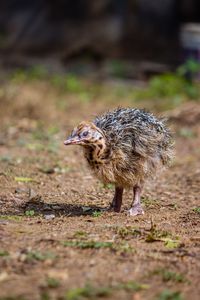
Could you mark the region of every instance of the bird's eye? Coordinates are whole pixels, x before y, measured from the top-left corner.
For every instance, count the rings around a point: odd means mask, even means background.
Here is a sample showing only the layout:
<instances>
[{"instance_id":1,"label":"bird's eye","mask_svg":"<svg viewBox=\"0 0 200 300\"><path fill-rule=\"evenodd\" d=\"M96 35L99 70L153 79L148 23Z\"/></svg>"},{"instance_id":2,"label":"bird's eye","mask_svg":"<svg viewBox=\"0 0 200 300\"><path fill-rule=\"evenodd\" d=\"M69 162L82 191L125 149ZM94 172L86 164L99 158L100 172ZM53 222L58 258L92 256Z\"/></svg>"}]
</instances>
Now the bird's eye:
<instances>
[{"instance_id":1,"label":"bird's eye","mask_svg":"<svg viewBox=\"0 0 200 300\"><path fill-rule=\"evenodd\" d=\"M81 134L85 137L87 136L89 132L87 131L85 131Z\"/></svg>"}]
</instances>

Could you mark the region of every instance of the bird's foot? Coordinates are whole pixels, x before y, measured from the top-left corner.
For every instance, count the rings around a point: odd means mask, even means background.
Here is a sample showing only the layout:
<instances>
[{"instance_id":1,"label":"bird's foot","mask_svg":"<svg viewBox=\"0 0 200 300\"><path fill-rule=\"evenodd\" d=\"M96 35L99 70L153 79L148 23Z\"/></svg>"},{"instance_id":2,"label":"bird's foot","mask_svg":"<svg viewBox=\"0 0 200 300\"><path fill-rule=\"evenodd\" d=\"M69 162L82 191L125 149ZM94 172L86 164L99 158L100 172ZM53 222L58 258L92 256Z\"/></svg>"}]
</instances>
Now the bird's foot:
<instances>
[{"instance_id":1,"label":"bird's foot","mask_svg":"<svg viewBox=\"0 0 200 300\"><path fill-rule=\"evenodd\" d=\"M130 216L143 215L144 214L144 210L142 208L140 204L137 204L132 207L131 208L128 212Z\"/></svg>"},{"instance_id":2,"label":"bird's foot","mask_svg":"<svg viewBox=\"0 0 200 300\"><path fill-rule=\"evenodd\" d=\"M106 211L111 212L120 212L120 207L115 206L114 207L111 203L110 206L105 209Z\"/></svg>"}]
</instances>

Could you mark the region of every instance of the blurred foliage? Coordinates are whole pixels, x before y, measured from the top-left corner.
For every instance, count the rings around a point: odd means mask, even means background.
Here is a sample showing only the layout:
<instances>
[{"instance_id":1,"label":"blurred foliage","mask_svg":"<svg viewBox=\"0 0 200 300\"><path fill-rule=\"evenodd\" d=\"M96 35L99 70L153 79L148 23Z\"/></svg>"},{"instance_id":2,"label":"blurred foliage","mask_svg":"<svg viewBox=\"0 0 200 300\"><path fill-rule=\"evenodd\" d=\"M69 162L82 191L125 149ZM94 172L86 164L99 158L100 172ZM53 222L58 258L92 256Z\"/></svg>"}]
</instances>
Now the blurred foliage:
<instances>
[{"instance_id":1,"label":"blurred foliage","mask_svg":"<svg viewBox=\"0 0 200 300\"><path fill-rule=\"evenodd\" d=\"M187 281L184 275L185 274L183 274L168 270L168 268L159 268L155 269L152 273L151 271L151 275L160 275L164 283L165 282L169 282L169 281L177 283L182 283Z\"/></svg>"},{"instance_id":2,"label":"blurred foliage","mask_svg":"<svg viewBox=\"0 0 200 300\"><path fill-rule=\"evenodd\" d=\"M176 291L174 292L167 289L164 290L164 291L160 293L160 295L155 299L160 300L183 300L183 298L180 292L178 291Z\"/></svg>"},{"instance_id":3,"label":"blurred foliage","mask_svg":"<svg viewBox=\"0 0 200 300\"><path fill-rule=\"evenodd\" d=\"M24 82L33 81L46 81L50 82L51 85L56 88L63 92L66 92L74 94L79 94L82 98L79 100L86 101L90 100L91 95L94 90L92 85L88 86L77 76L72 73L64 74L50 74L44 66L38 65L39 66L35 66L28 69L19 69L12 73L11 78L12 82L19 84Z\"/></svg>"},{"instance_id":4,"label":"blurred foliage","mask_svg":"<svg viewBox=\"0 0 200 300\"><path fill-rule=\"evenodd\" d=\"M80 77L73 73L59 73L61 74L50 73L44 66L37 66L24 70L16 70L11 76L11 82L18 84L31 81L43 81L48 83L60 93L57 103L59 109L64 110L68 107L68 103L63 95L68 94L75 95L77 100L80 102L87 103L98 97L106 97L106 101L112 102L114 103L119 100L132 102L139 101L153 100L152 103L157 110L167 110L173 108L190 99L198 100L200 96L200 86L196 79L200 73L200 64L193 60L188 60L186 63L177 68L175 72L170 72L152 77L147 84L144 84L140 87L130 84L130 79L127 83L125 80L127 76L131 72L132 65L125 66L123 62L117 61L111 61L108 65L112 72L110 72L111 77L124 79L123 81L112 81L112 86L106 78L106 82L96 82L88 78ZM2 91L2 97L6 97L3 89Z\"/></svg>"},{"instance_id":5,"label":"blurred foliage","mask_svg":"<svg viewBox=\"0 0 200 300\"><path fill-rule=\"evenodd\" d=\"M200 70L200 64L193 60L189 60L184 64L177 68L175 72L171 72L160 75L155 76L151 78L148 84L147 88L140 90L134 94L137 99L142 99L147 98L154 99L159 98L171 99L172 106L176 106L176 105L181 103L185 99L199 99L200 93L200 88L199 84L193 78L197 77Z\"/></svg>"}]
</instances>

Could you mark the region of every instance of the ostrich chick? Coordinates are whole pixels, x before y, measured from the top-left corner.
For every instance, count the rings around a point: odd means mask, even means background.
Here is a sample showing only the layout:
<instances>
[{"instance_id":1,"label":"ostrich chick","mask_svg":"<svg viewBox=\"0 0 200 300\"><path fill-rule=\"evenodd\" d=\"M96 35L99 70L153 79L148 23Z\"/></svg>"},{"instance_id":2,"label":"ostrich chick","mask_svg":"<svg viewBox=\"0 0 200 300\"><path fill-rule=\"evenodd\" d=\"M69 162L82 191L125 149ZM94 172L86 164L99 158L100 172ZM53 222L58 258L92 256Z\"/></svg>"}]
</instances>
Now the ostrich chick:
<instances>
[{"instance_id":1,"label":"ostrich chick","mask_svg":"<svg viewBox=\"0 0 200 300\"><path fill-rule=\"evenodd\" d=\"M172 157L172 149L173 144L170 132L166 127L163 122L144 110L127 108L118 108L95 118L92 122L82 122L73 130L71 134L64 143L66 145L79 145L83 147L85 157L94 174L105 184L111 183L115 185L115 192L113 200L110 206L115 212L120 212L122 201L122 197L124 188L133 188L133 202L129 214L133 216L140 214L144 214L140 201L142 187L147 179L154 176L156 172L160 167L168 165Z\"/></svg>"}]
</instances>

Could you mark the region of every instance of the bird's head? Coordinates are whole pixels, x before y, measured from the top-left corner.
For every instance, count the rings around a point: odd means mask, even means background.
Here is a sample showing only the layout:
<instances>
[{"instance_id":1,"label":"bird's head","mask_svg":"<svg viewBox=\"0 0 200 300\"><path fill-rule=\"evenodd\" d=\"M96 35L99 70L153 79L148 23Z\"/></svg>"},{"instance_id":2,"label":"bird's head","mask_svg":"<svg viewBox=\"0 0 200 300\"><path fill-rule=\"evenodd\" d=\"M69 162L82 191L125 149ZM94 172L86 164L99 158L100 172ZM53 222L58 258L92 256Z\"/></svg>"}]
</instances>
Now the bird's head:
<instances>
[{"instance_id":1,"label":"bird's head","mask_svg":"<svg viewBox=\"0 0 200 300\"><path fill-rule=\"evenodd\" d=\"M64 142L65 145L73 145L90 146L94 145L99 143L99 142L104 140L104 136L102 131L97 127L96 127L94 123L90 122L81 122L78 126L74 128L71 134Z\"/></svg>"}]
</instances>

